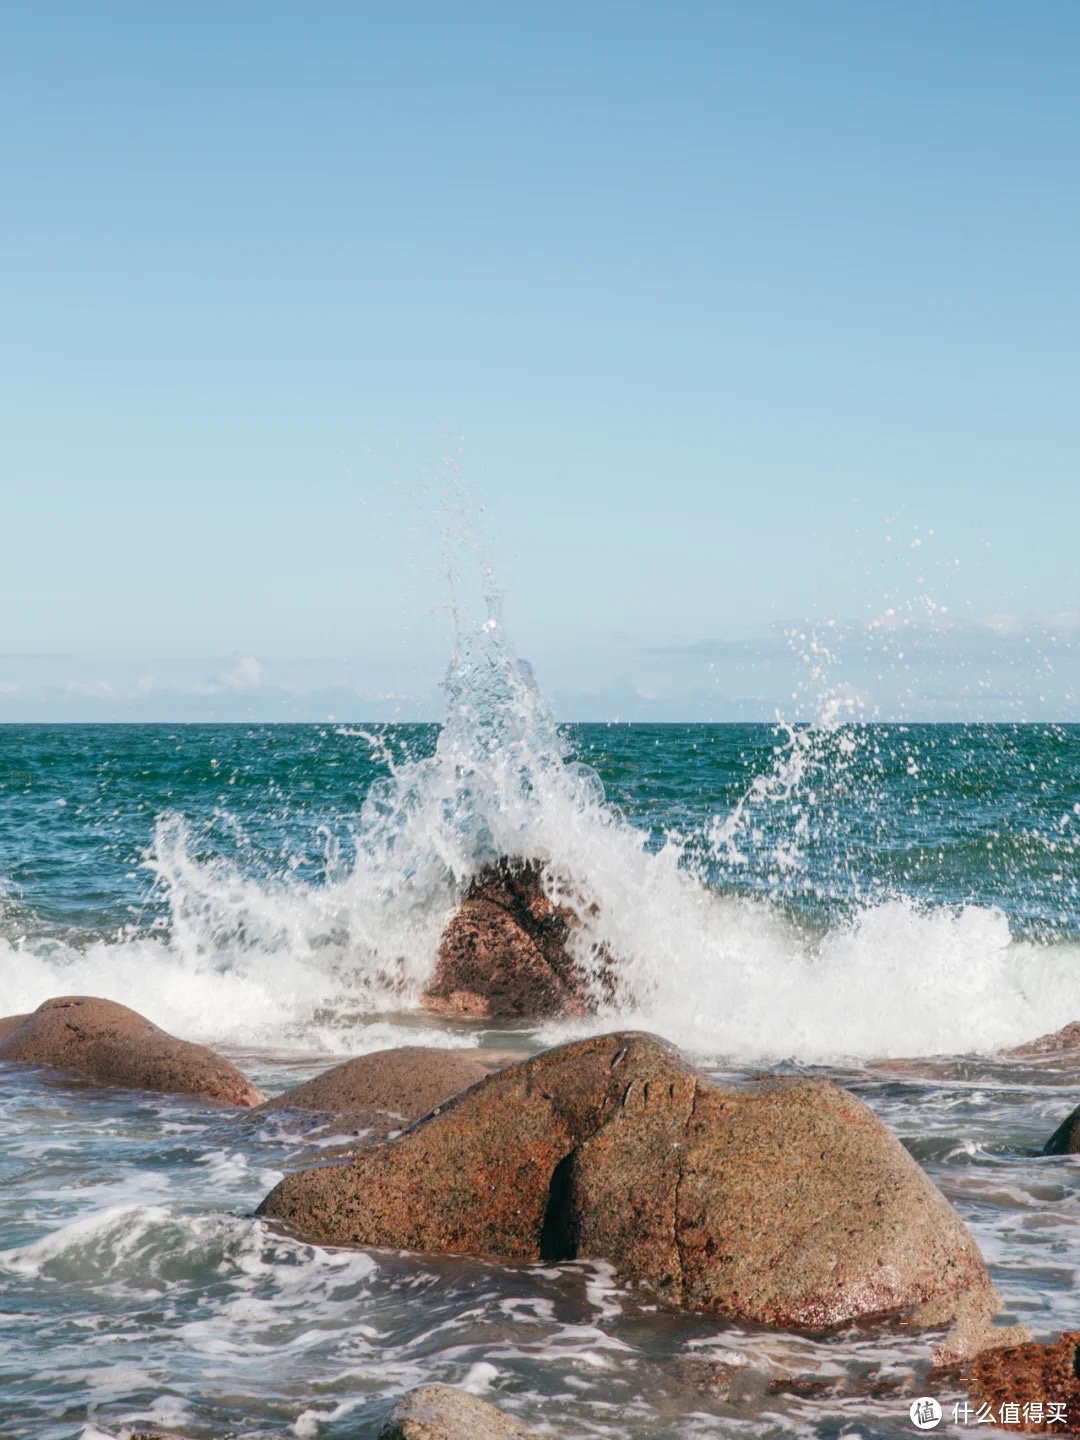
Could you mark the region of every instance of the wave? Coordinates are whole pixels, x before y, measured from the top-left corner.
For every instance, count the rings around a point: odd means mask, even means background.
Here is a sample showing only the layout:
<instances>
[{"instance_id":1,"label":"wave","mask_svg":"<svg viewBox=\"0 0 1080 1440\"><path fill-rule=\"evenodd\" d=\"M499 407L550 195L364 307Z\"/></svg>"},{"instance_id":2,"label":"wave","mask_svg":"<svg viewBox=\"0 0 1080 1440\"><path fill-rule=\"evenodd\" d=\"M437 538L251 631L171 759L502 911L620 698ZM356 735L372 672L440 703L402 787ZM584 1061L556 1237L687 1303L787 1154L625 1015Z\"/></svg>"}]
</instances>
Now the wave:
<instances>
[{"instance_id":1,"label":"wave","mask_svg":"<svg viewBox=\"0 0 1080 1440\"><path fill-rule=\"evenodd\" d=\"M539 858L569 880L584 923L574 940L583 966L605 951L619 957L620 1002L600 1009L590 1028L630 1024L660 1031L699 1056L808 1061L910 1054L986 1052L1054 1029L1080 1015L1080 946L1018 940L1000 910L976 906L926 908L900 895L866 904L822 932L799 922L774 901L719 892L703 880L710 861L729 869L761 833L750 817L768 806L778 829L777 865L792 864L805 830L805 809L792 798L810 766L843 765L852 745L842 716L828 706L817 729L791 731L767 778L756 780L744 803L689 841L672 835L657 849L607 801L595 771L573 760L528 666L516 657L495 617L460 640L447 677L447 718L430 758L393 758L380 734L356 730L356 742L379 748L390 774L372 786L357 815L349 858L329 840L322 879L313 884L286 873L269 881L253 879L228 860L199 858L187 822L177 814L159 817L148 862L168 903L169 920L161 929L75 944L25 935L0 938L7 1011L27 1010L54 993L81 991L121 1000L177 1033L225 1044L295 1046L347 1053L388 1042L387 1012L407 1028L433 966L439 935L469 881L483 864L505 853ZM556 1039L582 1026L545 1026L541 1038ZM460 1043L460 1032L441 1031L447 1043Z\"/></svg>"}]
</instances>

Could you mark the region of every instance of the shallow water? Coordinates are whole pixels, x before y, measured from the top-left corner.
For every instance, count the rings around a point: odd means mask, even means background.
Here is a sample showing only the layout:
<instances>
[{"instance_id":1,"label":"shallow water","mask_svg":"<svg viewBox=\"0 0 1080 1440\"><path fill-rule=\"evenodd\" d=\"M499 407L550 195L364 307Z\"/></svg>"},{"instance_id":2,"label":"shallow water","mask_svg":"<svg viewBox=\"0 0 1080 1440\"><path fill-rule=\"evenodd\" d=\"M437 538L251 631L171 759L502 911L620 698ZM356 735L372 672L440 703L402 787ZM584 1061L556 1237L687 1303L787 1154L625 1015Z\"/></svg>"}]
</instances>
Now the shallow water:
<instances>
[{"instance_id":1,"label":"shallow water","mask_svg":"<svg viewBox=\"0 0 1080 1440\"><path fill-rule=\"evenodd\" d=\"M648 1028L668 1036L720 1076L767 1067L833 1075L876 1109L953 1201L979 1241L1011 1316L1044 1338L1080 1324L1075 1288L1080 1160L1035 1153L1080 1097L1078 1071L984 1058L1080 1017L1080 729L1071 727L735 726L558 727L499 633L486 626L454 659L445 727L0 727L0 1014L25 1010L58 993L94 993L130 1004L175 1033L221 1045L268 1090L280 1090L349 1054L415 1041L526 1052L589 1029ZM906 1407L926 1386L929 1340L861 1333L815 1339L748 1331L659 1311L596 1265L526 1266L316 1248L275 1233L252 1212L280 1175L348 1141L279 1114L258 1121L184 1101L78 1087L42 1072L5 1066L0 1104L0 1434L56 1440L112 1435L139 1421L202 1436L372 1437L394 1396L424 1379L468 1385L544 1431L564 1437L913 1434ZM620 997L591 1020L515 1033L432 1021L417 1006L443 924L478 865L500 852L547 859L586 918L577 944L585 967L602 947L619 957Z\"/></svg>"},{"instance_id":2,"label":"shallow water","mask_svg":"<svg viewBox=\"0 0 1080 1440\"><path fill-rule=\"evenodd\" d=\"M428 1379L468 1385L542 1430L567 1437L602 1436L911 1434L906 1406L926 1388L930 1339L846 1333L816 1340L667 1314L619 1286L600 1265L512 1266L458 1259L326 1250L277 1234L251 1212L284 1171L316 1159L342 1140L277 1111L260 1118L230 1114L178 1099L78 1088L35 1071L11 1070L2 1103L5 1249L0 1256L6 1343L0 1358L5 1434L61 1440L152 1422L194 1435L307 1436L333 1440L373 1435L394 1396ZM1075 1097L1076 1073L962 1060L915 1067L914 1073L834 1072L892 1126L957 1207L979 1241L1011 1319L1022 1320L1043 1338L1077 1324L1076 1262L1080 1204L1080 1160L1033 1155ZM298 1082L321 1064L249 1054L238 1056L269 1090ZM715 1394L710 1361L740 1367L732 1395Z\"/></svg>"}]
</instances>

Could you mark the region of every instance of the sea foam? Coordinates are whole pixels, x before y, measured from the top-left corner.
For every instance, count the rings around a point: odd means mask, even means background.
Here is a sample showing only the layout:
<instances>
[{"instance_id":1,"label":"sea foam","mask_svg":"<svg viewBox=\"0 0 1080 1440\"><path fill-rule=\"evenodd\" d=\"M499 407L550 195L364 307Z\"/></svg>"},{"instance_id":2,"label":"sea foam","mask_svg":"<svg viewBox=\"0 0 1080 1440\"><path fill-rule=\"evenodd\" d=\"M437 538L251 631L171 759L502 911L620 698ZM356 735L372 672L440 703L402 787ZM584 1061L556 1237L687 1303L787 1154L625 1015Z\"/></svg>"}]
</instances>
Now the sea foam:
<instances>
[{"instance_id":1,"label":"sea foam","mask_svg":"<svg viewBox=\"0 0 1080 1440\"><path fill-rule=\"evenodd\" d=\"M6 1011L27 1010L57 992L94 993L127 1003L175 1032L217 1043L298 1047L351 1054L422 1034L431 1043L464 1044L473 1035L429 1026L416 1011L446 920L480 866L505 853L547 861L553 888L577 907L583 922L573 942L587 971L606 953L618 957L619 995L587 1024L545 1026L540 1039L629 1024L662 1032L698 1056L816 1061L875 1056L989 1051L1056 1028L1080 1015L1080 946L1018 940L1000 910L975 906L927 908L898 893L861 904L823 931L798 921L778 902L717 891L706 882L710 856L729 867L762 838L752 817L771 808L777 872L798 864L807 812L793 797L810 768L845 764L859 731L828 705L818 726L789 732L770 773L755 780L743 801L692 838L671 836L657 848L609 803L595 771L573 759L528 666L516 657L497 618L461 638L447 678L447 717L431 757L388 761L389 774L371 787L357 814L350 860L329 847L320 882L301 881L288 871L269 881L253 879L224 858L198 858L183 816L160 815L147 862L168 902L169 921L159 932L138 931L77 946L10 934L0 944ZM382 745L381 737L357 730L356 744Z\"/></svg>"}]
</instances>

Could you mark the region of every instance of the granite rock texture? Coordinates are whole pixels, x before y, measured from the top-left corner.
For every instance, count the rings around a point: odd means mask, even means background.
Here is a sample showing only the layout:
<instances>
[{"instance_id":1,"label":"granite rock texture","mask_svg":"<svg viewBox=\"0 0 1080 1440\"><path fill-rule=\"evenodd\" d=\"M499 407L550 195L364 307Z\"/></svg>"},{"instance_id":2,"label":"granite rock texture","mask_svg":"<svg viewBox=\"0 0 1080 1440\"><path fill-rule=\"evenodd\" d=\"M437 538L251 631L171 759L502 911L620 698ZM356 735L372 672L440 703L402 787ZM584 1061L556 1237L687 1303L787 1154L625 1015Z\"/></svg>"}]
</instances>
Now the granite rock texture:
<instances>
[{"instance_id":1,"label":"granite rock texture","mask_svg":"<svg viewBox=\"0 0 1080 1440\"><path fill-rule=\"evenodd\" d=\"M224 1104L242 1107L257 1106L265 1097L235 1065L204 1046L177 1039L131 1009L112 1001L92 997L70 996L47 1000L14 1028L5 1029L0 1022L0 1061L47 1066L105 1085L198 1096Z\"/></svg>"},{"instance_id":2,"label":"granite rock texture","mask_svg":"<svg viewBox=\"0 0 1080 1440\"><path fill-rule=\"evenodd\" d=\"M398 1401L378 1436L378 1440L523 1440L531 1433L490 1403L457 1388L443 1385L426 1385L409 1392Z\"/></svg>"},{"instance_id":3,"label":"granite rock texture","mask_svg":"<svg viewBox=\"0 0 1080 1440\"><path fill-rule=\"evenodd\" d=\"M310 1081L279 1094L259 1108L265 1110L288 1108L345 1114L383 1111L410 1121L420 1118L454 1095L487 1076L490 1068L463 1051L421 1046L404 1046L359 1056L327 1070Z\"/></svg>"},{"instance_id":4,"label":"granite rock texture","mask_svg":"<svg viewBox=\"0 0 1080 1440\"><path fill-rule=\"evenodd\" d=\"M259 1211L322 1243L469 1254L524 1261L598 1258L671 1305L747 1323L819 1331L854 1321L887 1320L917 1328L964 1322L949 1356L975 1352L998 1304L978 1248L950 1205L888 1129L855 1097L826 1080L770 1079L738 1086L716 1086L658 1037L631 1032L595 1037L558 1047L488 1077L397 1137L360 1153L348 1163L288 1175L265 1199Z\"/></svg>"},{"instance_id":5,"label":"granite rock texture","mask_svg":"<svg viewBox=\"0 0 1080 1440\"><path fill-rule=\"evenodd\" d=\"M444 1015L509 1020L584 1015L596 1007L589 977L571 951L570 939L580 925L579 913L570 905L549 900L543 866L537 861L504 859L479 871L440 939L435 972L422 1000L427 1010ZM601 989L610 985L611 966L606 960L599 968Z\"/></svg>"}]
</instances>

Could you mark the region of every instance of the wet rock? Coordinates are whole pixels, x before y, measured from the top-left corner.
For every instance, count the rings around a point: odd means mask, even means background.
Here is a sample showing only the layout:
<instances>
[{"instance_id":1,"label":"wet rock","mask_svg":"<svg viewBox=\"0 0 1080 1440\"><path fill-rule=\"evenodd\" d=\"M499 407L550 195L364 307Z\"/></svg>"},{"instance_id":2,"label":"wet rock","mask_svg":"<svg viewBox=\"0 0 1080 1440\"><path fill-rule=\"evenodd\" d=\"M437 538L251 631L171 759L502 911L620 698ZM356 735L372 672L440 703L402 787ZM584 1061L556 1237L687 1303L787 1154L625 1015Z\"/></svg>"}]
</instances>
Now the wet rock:
<instances>
[{"instance_id":1,"label":"wet rock","mask_svg":"<svg viewBox=\"0 0 1080 1440\"><path fill-rule=\"evenodd\" d=\"M531 1433L494 1406L460 1389L443 1385L426 1385L410 1392L398 1401L378 1436L378 1440L522 1440Z\"/></svg>"},{"instance_id":2,"label":"wet rock","mask_svg":"<svg viewBox=\"0 0 1080 1440\"><path fill-rule=\"evenodd\" d=\"M422 1000L426 1008L436 1013L476 1018L517 1019L584 1014L595 1008L587 974L568 949L571 936L580 926L579 915L571 905L551 901L545 889L543 865L536 861L504 859L483 869L475 878L440 939L435 974ZM601 984L610 983L610 965L601 966Z\"/></svg>"},{"instance_id":3,"label":"wet rock","mask_svg":"<svg viewBox=\"0 0 1080 1440\"><path fill-rule=\"evenodd\" d=\"M130 1433L129 1440L185 1440L185 1437L181 1436L174 1432L153 1431L138 1430Z\"/></svg>"},{"instance_id":4,"label":"wet rock","mask_svg":"<svg viewBox=\"0 0 1080 1440\"><path fill-rule=\"evenodd\" d=\"M0 1039L0 1061L50 1066L83 1077L98 1084L193 1095L245 1108L259 1104L265 1097L231 1062L202 1046L177 1039L128 1007L100 998L67 996L48 1000Z\"/></svg>"},{"instance_id":5,"label":"wet rock","mask_svg":"<svg viewBox=\"0 0 1080 1440\"><path fill-rule=\"evenodd\" d=\"M1048 1345L1033 1343L988 1349L974 1359L968 1374L970 1400L976 1407L987 1405L1002 1429L1018 1429L1030 1432L1080 1433L1080 1331L1064 1333L1055 1343ZM1017 1406L1017 1413L1006 1412L1005 1406Z\"/></svg>"},{"instance_id":6,"label":"wet rock","mask_svg":"<svg viewBox=\"0 0 1080 1440\"><path fill-rule=\"evenodd\" d=\"M1059 1030L1003 1052L1001 1057L1009 1060L1056 1061L1080 1061L1080 1022L1073 1022Z\"/></svg>"},{"instance_id":7,"label":"wet rock","mask_svg":"<svg viewBox=\"0 0 1080 1440\"><path fill-rule=\"evenodd\" d=\"M590 1038L551 1050L488 1077L398 1137L358 1154L349 1164L302 1171L281 1181L259 1210L321 1243L471 1254L518 1260L603 1259L671 1305L748 1323L820 1331L855 1320L890 1320L917 1328L949 1325L960 1315L969 1325L957 1346L969 1355L981 1344L997 1301L978 1249L951 1206L897 1140L861 1101L826 1080L771 1080L735 1087L714 1085L664 1042L650 1035L627 1033Z\"/></svg>"},{"instance_id":8,"label":"wet rock","mask_svg":"<svg viewBox=\"0 0 1080 1440\"><path fill-rule=\"evenodd\" d=\"M435 1047L405 1046L363 1055L339 1065L259 1106L262 1111L289 1108L350 1115L386 1112L407 1121L416 1120L462 1090L486 1077L491 1069L466 1052Z\"/></svg>"},{"instance_id":9,"label":"wet rock","mask_svg":"<svg viewBox=\"0 0 1080 1440\"><path fill-rule=\"evenodd\" d=\"M29 1018L29 1014L18 1014L0 1018L0 1043L9 1035L21 1027L24 1022Z\"/></svg>"},{"instance_id":10,"label":"wet rock","mask_svg":"<svg viewBox=\"0 0 1080 1440\"><path fill-rule=\"evenodd\" d=\"M1046 1155L1080 1154L1080 1107L1078 1107L1062 1123L1046 1143L1042 1153Z\"/></svg>"}]
</instances>

